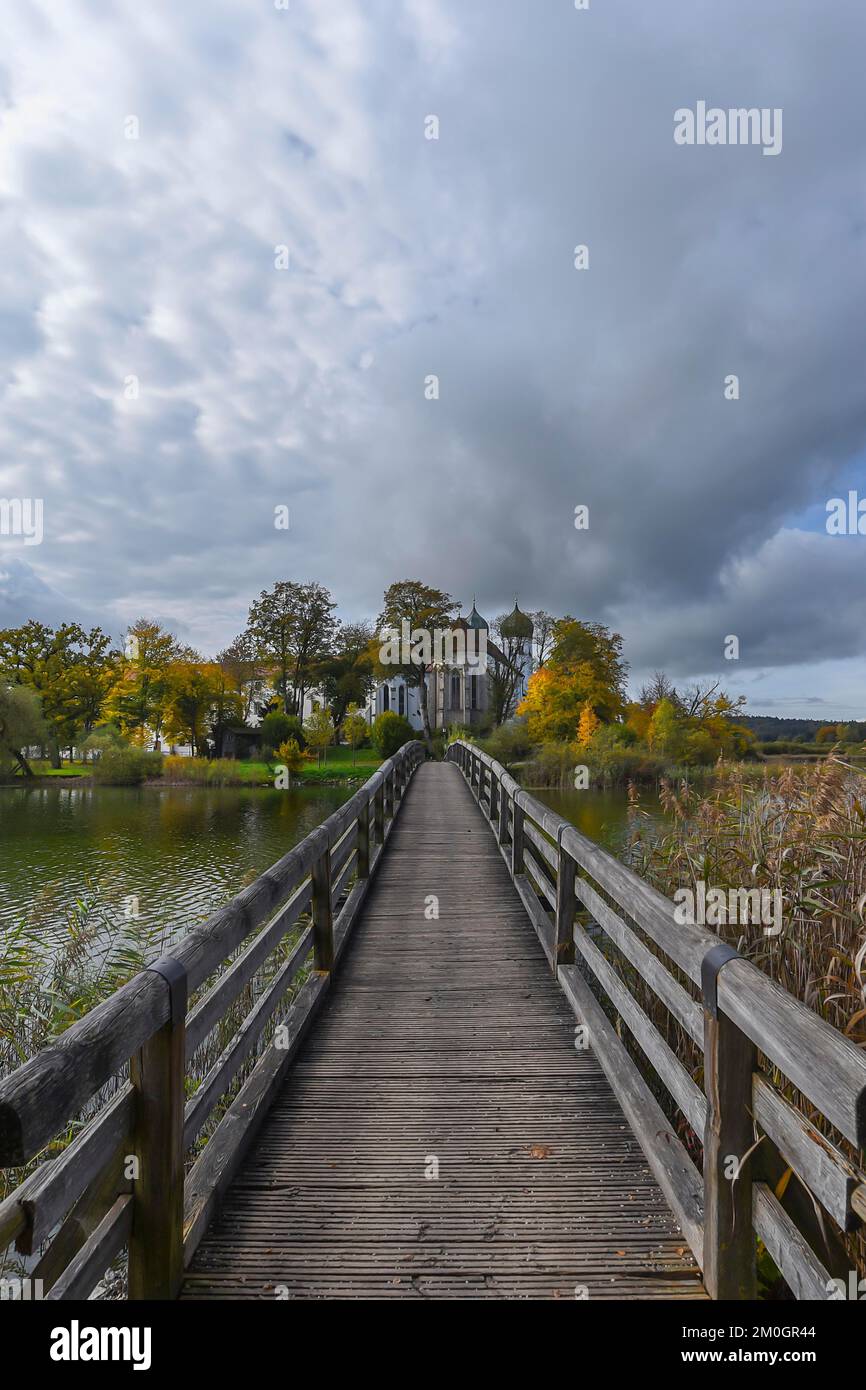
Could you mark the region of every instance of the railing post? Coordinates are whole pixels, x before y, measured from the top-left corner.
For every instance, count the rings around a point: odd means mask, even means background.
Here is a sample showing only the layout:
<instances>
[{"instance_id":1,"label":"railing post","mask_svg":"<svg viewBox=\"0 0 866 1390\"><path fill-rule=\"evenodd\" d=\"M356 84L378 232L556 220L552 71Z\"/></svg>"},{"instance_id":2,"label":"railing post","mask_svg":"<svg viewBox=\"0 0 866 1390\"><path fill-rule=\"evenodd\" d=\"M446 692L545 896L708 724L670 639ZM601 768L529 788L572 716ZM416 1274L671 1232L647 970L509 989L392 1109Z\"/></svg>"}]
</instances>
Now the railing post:
<instances>
[{"instance_id":1,"label":"railing post","mask_svg":"<svg viewBox=\"0 0 866 1390\"><path fill-rule=\"evenodd\" d=\"M498 798L501 791L500 783L491 769L490 774L489 818L492 825L497 820L498 814Z\"/></svg>"},{"instance_id":2,"label":"railing post","mask_svg":"<svg viewBox=\"0 0 866 1390\"><path fill-rule=\"evenodd\" d=\"M752 1098L753 1076L757 1063L755 1045L718 1009L717 990L718 975L723 966L738 955L731 947L722 944L709 950L702 963L704 1022L704 1074L707 1114L703 1139L704 1161L704 1281L711 1298L722 1300L754 1300L756 1296L756 1254L752 1215L752 1181L748 1159L740 1172L740 1164L753 1143Z\"/></svg>"},{"instance_id":3,"label":"railing post","mask_svg":"<svg viewBox=\"0 0 866 1390\"><path fill-rule=\"evenodd\" d=\"M574 934L575 908L575 862L561 844L561 827L558 836L558 854L556 890L555 937L552 967L555 975L558 965L573 964L575 957Z\"/></svg>"},{"instance_id":4,"label":"railing post","mask_svg":"<svg viewBox=\"0 0 866 1390\"><path fill-rule=\"evenodd\" d=\"M525 815L515 796L513 803L512 840L511 851L511 867L512 877L523 875L525 871L524 862L524 825Z\"/></svg>"},{"instance_id":5,"label":"railing post","mask_svg":"<svg viewBox=\"0 0 866 1390\"><path fill-rule=\"evenodd\" d=\"M370 873L370 799L367 795L357 821L357 841L356 872L358 880L368 878Z\"/></svg>"},{"instance_id":6,"label":"railing post","mask_svg":"<svg viewBox=\"0 0 866 1390\"><path fill-rule=\"evenodd\" d=\"M314 968L321 972L329 972L333 969L334 950L330 846L326 841L324 850L314 862L311 871L312 893L312 914L314 961Z\"/></svg>"},{"instance_id":7,"label":"railing post","mask_svg":"<svg viewBox=\"0 0 866 1390\"><path fill-rule=\"evenodd\" d=\"M508 820L509 800L508 793L500 782L499 801L499 814L497 838L500 846L506 843L508 832Z\"/></svg>"},{"instance_id":8,"label":"railing post","mask_svg":"<svg viewBox=\"0 0 866 1390\"><path fill-rule=\"evenodd\" d=\"M128 1249L128 1295L131 1300L170 1300L177 1297L183 1276L184 1132L187 985L185 969L169 957L149 967L165 977L169 990L171 1017L130 1060L130 1077L135 1093L135 1115L131 1149L138 1162L133 1185L133 1217Z\"/></svg>"},{"instance_id":9,"label":"railing post","mask_svg":"<svg viewBox=\"0 0 866 1390\"><path fill-rule=\"evenodd\" d=\"M392 821L394 816L394 785L393 781L394 773L393 767L385 774L384 785L385 816L387 821Z\"/></svg>"},{"instance_id":10,"label":"railing post","mask_svg":"<svg viewBox=\"0 0 866 1390\"><path fill-rule=\"evenodd\" d=\"M384 844L385 834L385 821L384 778L382 783L378 786L374 794L374 825L376 840L380 845Z\"/></svg>"}]
</instances>

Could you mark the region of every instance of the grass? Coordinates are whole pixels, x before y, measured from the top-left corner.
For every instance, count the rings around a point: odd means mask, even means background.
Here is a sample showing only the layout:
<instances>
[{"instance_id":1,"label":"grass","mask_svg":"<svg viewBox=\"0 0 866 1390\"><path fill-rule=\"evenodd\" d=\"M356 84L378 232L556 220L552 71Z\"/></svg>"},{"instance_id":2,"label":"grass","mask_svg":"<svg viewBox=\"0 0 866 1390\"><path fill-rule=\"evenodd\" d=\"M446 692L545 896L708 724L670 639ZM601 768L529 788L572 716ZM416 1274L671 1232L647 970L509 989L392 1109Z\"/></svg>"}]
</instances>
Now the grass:
<instances>
[{"instance_id":1,"label":"grass","mask_svg":"<svg viewBox=\"0 0 866 1390\"><path fill-rule=\"evenodd\" d=\"M180 782L198 785L231 785L274 786L274 768L280 763L275 755L274 762L221 759L208 760L183 757L168 757L164 760L162 780L167 783ZM366 780L380 765L382 760L372 748L357 748L354 767L351 749L342 745L328 748L325 762L317 766L315 759L306 763L303 770L292 778L292 786L321 785L335 781Z\"/></svg>"}]
</instances>

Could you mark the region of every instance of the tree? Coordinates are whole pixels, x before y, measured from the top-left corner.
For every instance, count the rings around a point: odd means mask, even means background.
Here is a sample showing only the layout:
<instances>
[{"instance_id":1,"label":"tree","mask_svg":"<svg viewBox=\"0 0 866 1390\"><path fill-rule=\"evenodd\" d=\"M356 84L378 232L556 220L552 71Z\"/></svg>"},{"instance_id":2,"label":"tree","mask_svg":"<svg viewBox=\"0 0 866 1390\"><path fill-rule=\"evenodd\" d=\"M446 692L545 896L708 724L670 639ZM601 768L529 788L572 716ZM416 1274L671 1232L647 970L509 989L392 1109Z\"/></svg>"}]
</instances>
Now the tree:
<instances>
[{"instance_id":1,"label":"tree","mask_svg":"<svg viewBox=\"0 0 866 1390\"><path fill-rule=\"evenodd\" d=\"M343 721L347 708L352 704L364 706L374 683L374 669L377 661L378 645L372 624L365 622L340 625L336 634L333 653L319 663L317 674L325 701L330 709L335 725L339 726Z\"/></svg>"},{"instance_id":2,"label":"tree","mask_svg":"<svg viewBox=\"0 0 866 1390\"><path fill-rule=\"evenodd\" d=\"M518 714L526 717L529 735L534 743L557 740L572 741L578 727L582 708L588 702L601 721L608 722L622 714L626 667L621 656L622 638L599 624L585 624L566 617L555 625L552 649L547 662L530 677L526 696L518 707Z\"/></svg>"},{"instance_id":3,"label":"tree","mask_svg":"<svg viewBox=\"0 0 866 1390\"><path fill-rule=\"evenodd\" d=\"M552 647L554 630L557 620L549 613L542 609L527 614L533 622L533 643L535 651L535 660L536 666L540 667L544 665L550 654Z\"/></svg>"},{"instance_id":4,"label":"tree","mask_svg":"<svg viewBox=\"0 0 866 1390\"><path fill-rule=\"evenodd\" d=\"M335 730L329 711L315 704L311 714L304 725L304 731L308 745L317 751L319 765L326 761L326 749L333 741Z\"/></svg>"},{"instance_id":5,"label":"tree","mask_svg":"<svg viewBox=\"0 0 866 1390\"><path fill-rule=\"evenodd\" d=\"M354 768L356 761L356 750L367 735L368 729L367 723L360 709L355 705L350 705L341 727L342 734L352 751L352 762Z\"/></svg>"},{"instance_id":6,"label":"tree","mask_svg":"<svg viewBox=\"0 0 866 1390\"><path fill-rule=\"evenodd\" d=\"M381 636L385 629L402 633L402 624L406 622L410 636L405 662L378 665L379 672L389 676L402 675L407 685L418 689L425 739L428 749L432 749L432 738L429 719L426 676L427 671L420 645L412 641L412 633L428 633L431 644L435 629L445 630L449 628L459 607L449 594L425 585L417 580L403 580L390 585L384 594L382 611L377 624Z\"/></svg>"},{"instance_id":7,"label":"tree","mask_svg":"<svg viewBox=\"0 0 866 1390\"><path fill-rule=\"evenodd\" d=\"M159 742L168 694L168 669L170 665L189 657L189 653L174 636L153 619L140 618L127 629L119 678L111 691L106 704L106 717L119 726L122 732L138 743L146 743L149 731Z\"/></svg>"},{"instance_id":8,"label":"tree","mask_svg":"<svg viewBox=\"0 0 866 1390\"><path fill-rule=\"evenodd\" d=\"M586 700L581 709L577 738L577 744L580 749L585 749L589 747L593 737L600 726L600 721L594 712L590 703Z\"/></svg>"},{"instance_id":9,"label":"tree","mask_svg":"<svg viewBox=\"0 0 866 1390\"><path fill-rule=\"evenodd\" d=\"M249 721L254 706L262 693L266 674L261 656L257 651L253 636L249 629L235 638L215 659L225 674L231 690L241 702L241 718L244 725Z\"/></svg>"},{"instance_id":10,"label":"tree","mask_svg":"<svg viewBox=\"0 0 866 1390\"><path fill-rule=\"evenodd\" d=\"M301 722L296 716L286 715L276 709L268 713L263 719L260 726L260 732L262 747L266 752L275 750L285 741L293 738L303 751L306 742Z\"/></svg>"},{"instance_id":11,"label":"tree","mask_svg":"<svg viewBox=\"0 0 866 1390\"><path fill-rule=\"evenodd\" d=\"M318 666L331 651L336 622L332 612L336 607L327 588L315 582L303 584L279 580L270 591L263 591L250 608L248 630L257 651L269 665L274 677L274 683L286 714L300 714L303 709L305 695L314 680Z\"/></svg>"},{"instance_id":12,"label":"tree","mask_svg":"<svg viewBox=\"0 0 866 1390\"><path fill-rule=\"evenodd\" d=\"M25 777L32 778L33 774L26 756L28 746L41 744L46 735L39 697L35 691L22 685L0 683L0 775L8 774L18 767Z\"/></svg>"},{"instance_id":13,"label":"tree","mask_svg":"<svg viewBox=\"0 0 866 1390\"><path fill-rule=\"evenodd\" d=\"M406 718L393 711L385 711L373 721L371 733L373 744L379 756L385 759L391 757L406 743L415 738L415 732Z\"/></svg>"},{"instance_id":14,"label":"tree","mask_svg":"<svg viewBox=\"0 0 866 1390\"><path fill-rule=\"evenodd\" d=\"M639 704L645 707L650 706L654 707L663 700L667 699L676 707L681 707L681 701L675 687L664 672L656 671L650 681L641 688L639 696Z\"/></svg>"},{"instance_id":15,"label":"tree","mask_svg":"<svg viewBox=\"0 0 866 1390\"><path fill-rule=\"evenodd\" d=\"M83 734L87 734L101 716L109 690L116 679L118 654L112 651L110 638L98 628L87 631L76 623L64 623L55 630L33 619L17 628L0 631L0 673L6 680L29 687L38 694L45 723L45 735L53 766L61 766L61 749L69 748Z\"/></svg>"},{"instance_id":16,"label":"tree","mask_svg":"<svg viewBox=\"0 0 866 1390\"><path fill-rule=\"evenodd\" d=\"M209 724L216 702L224 697L223 674L215 663L184 661L170 663L165 672L165 730L169 739L188 743L194 754L204 755L207 751L206 737Z\"/></svg>"},{"instance_id":17,"label":"tree","mask_svg":"<svg viewBox=\"0 0 866 1390\"><path fill-rule=\"evenodd\" d=\"M670 699L662 699L657 705L649 725L648 742L652 749L670 758L676 758L682 747L683 739L683 727L679 712Z\"/></svg>"},{"instance_id":18,"label":"tree","mask_svg":"<svg viewBox=\"0 0 866 1390\"><path fill-rule=\"evenodd\" d=\"M287 778L287 786L290 790L292 775L300 773L309 755L303 751L295 738L289 738L279 745L276 753L281 763L277 770L279 775L280 768L284 768Z\"/></svg>"},{"instance_id":19,"label":"tree","mask_svg":"<svg viewBox=\"0 0 866 1390\"><path fill-rule=\"evenodd\" d=\"M512 632L508 626L514 614L503 614L494 619L491 630L495 639L495 644L501 654L491 653L490 671L488 677L489 705L493 715L495 725L499 726L512 716L516 699L524 673L530 643L528 637Z\"/></svg>"}]
</instances>

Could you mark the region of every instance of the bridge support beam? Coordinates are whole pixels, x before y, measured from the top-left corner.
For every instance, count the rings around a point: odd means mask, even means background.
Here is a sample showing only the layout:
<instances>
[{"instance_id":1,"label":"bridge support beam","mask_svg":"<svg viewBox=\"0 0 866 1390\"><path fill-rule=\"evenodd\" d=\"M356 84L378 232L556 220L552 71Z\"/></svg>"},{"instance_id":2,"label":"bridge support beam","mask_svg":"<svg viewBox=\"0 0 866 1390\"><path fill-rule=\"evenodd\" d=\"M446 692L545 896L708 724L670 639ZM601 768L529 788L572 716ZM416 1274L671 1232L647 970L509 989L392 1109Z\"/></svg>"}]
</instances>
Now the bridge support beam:
<instances>
[{"instance_id":1,"label":"bridge support beam","mask_svg":"<svg viewBox=\"0 0 866 1390\"><path fill-rule=\"evenodd\" d=\"M334 942L330 849L326 841L324 851L314 862L311 871L312 895L312 915L314 958L314 966L317 971L329 972L333 969L334 957Z\"/></svg>"},{"instance_id":2,"label":"bridge support beam","mask_svg":"<svg viewBox=\"0 0 866 1390\"><path fill-rule=\"evenodd\" d=\"M718 1009L716 988L719 969L738 954L725 946L712 949L703 962L702 977L704 1000L704 1071L707 1112L704 1136L704 1242L703 1275L710 1298L721 1300L754 1300L756 1296L756 1256L752 1212L752 1178L747 1154L754 1142L752 1110L753 1074L757 1068L756 1046Z\"/></svg>"}]
</instances>

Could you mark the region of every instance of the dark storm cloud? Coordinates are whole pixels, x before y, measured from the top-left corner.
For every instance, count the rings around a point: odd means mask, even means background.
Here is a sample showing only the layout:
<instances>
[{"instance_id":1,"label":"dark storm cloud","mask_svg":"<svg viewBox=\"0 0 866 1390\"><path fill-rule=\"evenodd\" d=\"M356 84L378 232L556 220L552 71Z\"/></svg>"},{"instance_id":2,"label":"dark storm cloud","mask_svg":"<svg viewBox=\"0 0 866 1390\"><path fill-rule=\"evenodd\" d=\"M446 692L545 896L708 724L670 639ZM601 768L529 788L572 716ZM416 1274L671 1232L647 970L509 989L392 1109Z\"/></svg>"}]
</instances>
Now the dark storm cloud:
<instances>
[{"instance_id":1,"label":"dark storm cloud","mask_svg":"<svg viewBox=\"0 0 866 1390\"><path fill-rule=\"evenodd\" d=\"M44 496L54 527L24 559L43 583L112 625L156 609L205 649L232 637L257 590L279 577L316 577L332 587L346 615L375 612L385 583L414 573L494 612L520 601L617 625L636 670L668 667L684 676L716 669L726 633L740 636L742 676L769 701L814 698L817 676L847 698L862 669L865 584L861 540L798 531L791 520L858 482L865 439L866 117L860 72L866 13L858 3L594 0L589 11L519 0L303 3L283 12L253 3L186 9L160 2L132 11L115 7L99 25L90 5L30 6L9 20L0 246L4 314L0 492ZM696 103L784 109L784 150L771 160L754 147L676 147L673 112ZM290 505L291 531L273 530L276 505ZM574 531L576 504L590 506L590 530ZM723 399L728 373L740 376L740 401ZM573 269L575 244L589 246L590 269ZM439 140L423 139L427 115L439 116ZM440 399L425 400L424 379L439 376ZM276 247L288 247L289 270L275 269ZM139 118L139 139L124 138L128 116Z\"/></svg>"}]
</instances>

